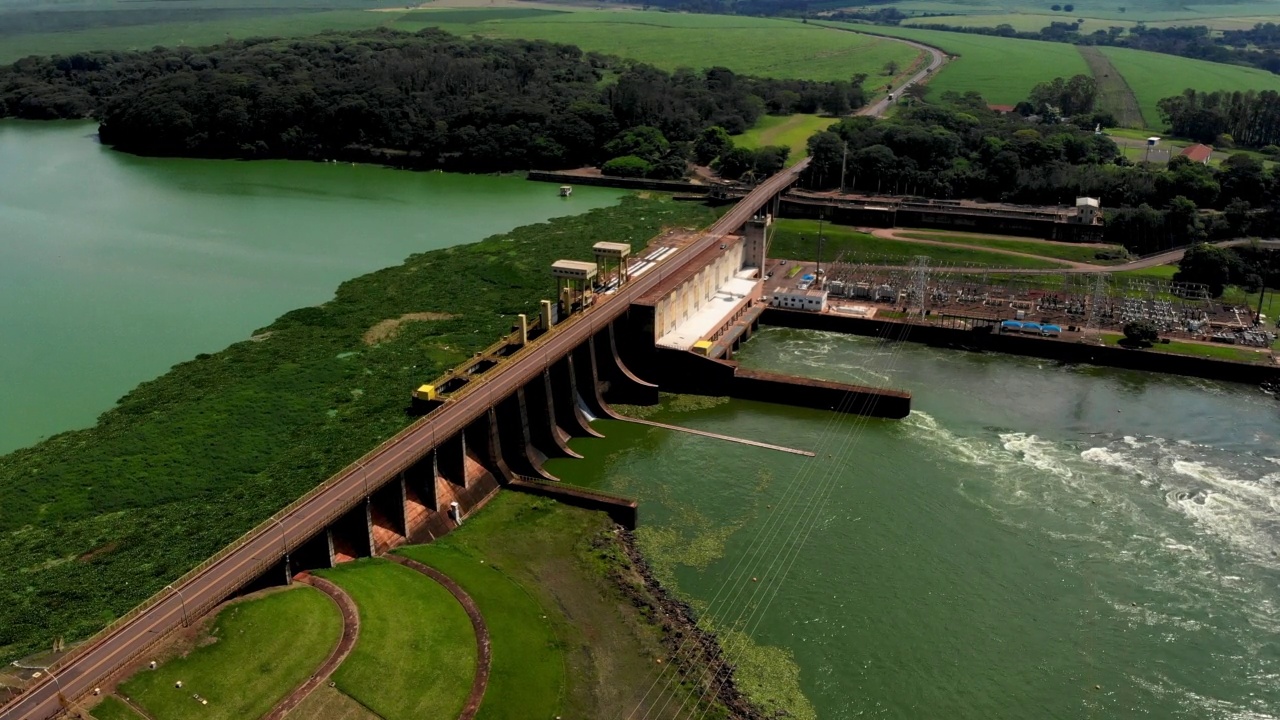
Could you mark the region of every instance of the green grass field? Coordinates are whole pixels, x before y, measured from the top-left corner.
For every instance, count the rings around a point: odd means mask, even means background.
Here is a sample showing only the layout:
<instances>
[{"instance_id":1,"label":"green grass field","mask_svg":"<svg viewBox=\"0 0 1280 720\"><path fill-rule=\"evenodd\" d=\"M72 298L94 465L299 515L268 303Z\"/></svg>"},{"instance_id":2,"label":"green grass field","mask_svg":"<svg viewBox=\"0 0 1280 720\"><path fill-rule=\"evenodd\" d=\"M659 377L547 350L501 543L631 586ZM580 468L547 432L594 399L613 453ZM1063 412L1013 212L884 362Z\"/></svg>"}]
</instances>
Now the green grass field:
<instances>
[{"instance_id":1,"label":"green grass field","mask_svg":"<svg viewBox=\"0 0 1280 720\"><path fill-rule=\"evenodd\" d=\"M470 691L476 670L476 639L471 623L461 605L443 586L415 571L381 559L366 559L315 573L336 583L349 593L359 608L361 627L356 647L332 676L337 688L388 720L415 720L419 718L455 718L460 712Z\"/></svg>"},{"instance_id":2,"label":"green grass field","mask_svg":"<svg viewBox=\"0 0 1280 720\"><path fill-rule=\"evenodd\" d=\"M164 662L155 671L143 670L120 686L119 691L154 717L169 720L236 720L261 716L311 674L331 652L341 635L341 616L332 601L316 589L300 586L229 605L218 614L207 634L188 654ZM209 701L205 706L192 697L196 694ZM179 680L184 684L181 689L174 687Z\"/></svg>"},{"instance_id":3,"label":"green grass field","mask_svg":"<svg viewBox=\"0 0 1280 720\"><path fill-rule=\"evenodd\" d=\"M1034 85L1058 76L1068 77L1077 74L1089 74L1088 67L1074 46L1068 44L992 37L979 35L898 27L859 25L843 23L822 23L858 31L876 33L913 40L937 47L958 58L944 66L927 84L935 94L947 91L978 91L989 103L1014 104L1025 99Z\"/></svg>"},{"instance_id":4,"label":"green grass field","mask_svg":"<svg viewBox=\"0 0 1280 720\"><path fill-rule=\"evenodd\" d=\"M1105 30L1113 26L1129 27L1133 25L1132 21L1081 18L1078 14L1061 12L1052 13L1047 5L1042 8L1043 12L1008 13L998 14L974 14L912 18L903 22L903 26L910 26L938 24L959 27L995 27L1006 24L1021 32L1036 32L1056 21L1069 23L1083 19L1080 30L1084 33L1091 33L1097 30Z\"/></svg>"},{"instance_id":5,"label":"green grass field","mask_svg":"<svg viewBox=\"0 0 1280 720\"><path fill-rule=\"evenodd\" d=\"M905 0L893 4L904 12L989 15L1012 14L1041 14L1071 18L1090 18L1131 22L1144 21L1150 24L1212 24L1216 21L1234 18L1255 20L1259 17L1275 18L1280 11L1273 2L1176 4L1163 0L1138 0L1121 4L1106 0L1083 0L1073 3L1073 11L1054 13L1050 10L1051 3L1027 3L1020 0L1005 2L997 0Z\"/></svg>"},{"instance_id":6,"label":"green grass field","mask_svg":"<svg viewBox=\"0 0 1280 720\"><path fill-rule=\"evenodd\" d=\"M309 694L287 717L291 720L382 720L377 716L354 700L337 689L322 685Z\"/></svg>"},{"instance_id":7,"label":"green grass field","mask_svg":"<svg viewBox=\"0 0 1280 720\"><path fill-rule=\"evenodd\" d=\"M491 563L482 562L485 557L455 540L452 535L430 545L403 548L397 552L440 570L459 583L478 605L490 631L493 655L490 683L479 716L482 720L505 718L516 720L523 717L553 717L561 712L564 677L564 656L546 612L527 591ZM487 518L483 515L475 519L483 526Z\"/></svg>"},{"instance_id":8,"label":"green grass field","mask_svg":"<svg viewBox=\"0 0 1280 720\"><path fill-rule=\"evenodd\" d=\"M1123 48L1105 47L1099 48L1122 74L1137 98L1144 118L1150 127L1158 127L1160 123L1157 103L1160 99L1179 94L1187 87L1202 91L1225 90L1280 90L1280 76L1257 69L1195 60L1169 55L1150 53Z\"/></svg>"},{"instance_id":9,"label":"green grass field","mask_svg":"<svg viewBox=\"0 0 1280 720\"><path fill-rule=\"evenodd\" d=\"M847 79L860 71L876 79L887 62L893 59L901 68L901 77L921 54L913 48L882 38L852 35L790 21L748 17L649 12L608 12L582 11L527 20L482 21L464 24L440 23L440 27L453 32L494 37L534 38L574 44L588 51L596 51L632 58L669 70L679 67L705 68L719 64L740 73L773 77L824 80ZM431 12L407 13L398 24L429 24Z\"/></svg>"},{"instance_id":10,"label":"green grass field","mask_svg":"<svg viewBox=\"0 0 1280 720\"><path fill-rule=\"evenodd\" d=\"M1118 250L1120 246L1109 246L1105 248L1044 242L1022 238L1010 238L958 233L926 232L899 232L902 237L931 240L1018 252L1036 255L1049 259L1058 259L1095 264L1107 264L1096 259L1095 254L1103 249Z\"/></svg>"},{"instance_id":11,"label":"green grass field","mask_svg":"<svg viewBox=\"0 0 1280 720\"><path fill-rule=\"evenodd\" d=\"M145 720L115 696L107 696L99 703L93 707L92 712L95 720Z\"/></svg>"},{"instance_id":12,"label":"green grass field","mask_svg":"<svg viewBox=\"0 0 1280 720\"><path fill-rule=\"evenodd\" d=\"M842 251L859 262L907 263L912 256L925 255L937 263L971 263L995 267L1038 269L1049 269L1063 266L1058 262L989 252L978 249L971 250L927 245L876 237L846 227L823 224L822 234L826 239L822 252L823 261L834 261ZM817 259L816 238L818 234L818 222L806 220L780 220L775 223L776 230L769 250L771 258L812 261Z\"/></svg>"},{"instance_id":13,"label":"green grass field","mask_svg":"<svg viewBox=\"0 0 1280 720\"><path fill-rule=\"evenodd\" d=\"M1158 343L1149 348L1134 351L1147 352L1157 352L1249 363L1269 362L1269 354L1265 349L1247 348L1229 345L1172 341L1168 343ZM1107 344L1119 346L1123 335L1105 335Z\"/></svg>"},{"instance_id":14,"label":"green grass field","mask_svg":"<svg viewBox=\"0 0 1280 720\"><path fill-rule=\"evenodd\" d=\"M1247 293L1243 288L1236 286L1228 286L1224 291L1222 298L1224 302L1240 305L1245 305L1254 310L1258 310L1259 293ZM1280 290L1269 288L1263 300L1261 311L1268 319L1268 325L1273 326L1276 320L1280 318Z\"/></svg>"},{"instance_id":15,"label":"green grass field","mask_svg":"<svg viewBox=\"0 0 1280 720\"><path fill-rule=\"evenodd\" d=\"M1138 270L1119 271L1112 274L1112 277L1116 279L1142 279L1171 280L1179 268L1175 265L1162 265L1154 267Z\"/></svg>"},{"instance_id":16,"label":"green grass field","mask_svg":"<svg viewBox=\"0 0 1280 720\"><path fill-rule=\"evenodd\" d=\"M831 117L798 114L790 116L764 116L757 122L756 126L744 133L733 138L735 145L753 149L766 146L781 145L791 148L788 164L793 164L807 156L807 141L813 135L831 126L836 120Z\"/></svg>"}]
</instances>

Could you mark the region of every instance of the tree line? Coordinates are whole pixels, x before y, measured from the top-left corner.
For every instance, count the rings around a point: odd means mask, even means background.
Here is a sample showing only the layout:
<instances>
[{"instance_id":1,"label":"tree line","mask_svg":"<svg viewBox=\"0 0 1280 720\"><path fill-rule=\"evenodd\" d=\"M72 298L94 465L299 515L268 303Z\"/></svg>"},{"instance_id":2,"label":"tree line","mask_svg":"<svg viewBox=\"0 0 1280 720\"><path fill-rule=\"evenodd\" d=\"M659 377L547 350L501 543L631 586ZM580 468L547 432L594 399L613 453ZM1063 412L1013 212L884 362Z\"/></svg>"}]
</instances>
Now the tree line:
<instances>
[{"instance_id":1,"label":"tree line","mask_svg":"<svg viewBox=\"0 0 1280 720\"><path fill-rule=\"evenodd\" d=\"M1106 210L1105 239L1140 254L1203 241L1252 235L1271 236L1280 230L1280 177L1250 154L1236 153L1215 168L1178 155L1165 165L1129 162L1109 137L1093 133L1091 124L1034 122L1019 115L994 113L977 93L944 93L937 102L915 104L889 119L847 118L808 139L811 162L801 182L813 189L843 188L856 192L1053 205L1071 204L1079 196L1100 197ZM1070 83L1049 82L1043 92L1047 98Z\"/></svg>"},{"instance_id":2,"label":"tree line","mask_svg":"<svg viewBox=\"0 0 1280 720\"><path fill-rule=\"evenodd\" d=\"M1188 88L1180 95L1162 99L1157 104L1162 118L1173 134L1191 138L1204 143L1231 143L1254 147L1280 146L1280 94L1274 91L1199 92Z\"/></svg>"},{"instance_id":3,"label":"tree line","mask_svg":"<svg viewBox=\"0 0 1280 720\"><path fill-rule=\"evenodd\" d=\"M865 102L859 77L839 83L742 77L724 68L668 72L646 65L543 41L463 39L431 27L412 34L385 29L325 33L310 38L231 41L208 48L159 48L138 52L104 52L24 59L0 69L0 116L41 119L91 117L99 119L102 141L138 154L209 157L373 160L406 166L477 171L571 167L602 163L630 154L618 140L631 129L650 128L662 137L661 152L648 158L652 172L680 175L701 131L714 125L735 134L752 126L765 113L817 112L825 107L846 111Z\"/></svg>"}]
</instances>

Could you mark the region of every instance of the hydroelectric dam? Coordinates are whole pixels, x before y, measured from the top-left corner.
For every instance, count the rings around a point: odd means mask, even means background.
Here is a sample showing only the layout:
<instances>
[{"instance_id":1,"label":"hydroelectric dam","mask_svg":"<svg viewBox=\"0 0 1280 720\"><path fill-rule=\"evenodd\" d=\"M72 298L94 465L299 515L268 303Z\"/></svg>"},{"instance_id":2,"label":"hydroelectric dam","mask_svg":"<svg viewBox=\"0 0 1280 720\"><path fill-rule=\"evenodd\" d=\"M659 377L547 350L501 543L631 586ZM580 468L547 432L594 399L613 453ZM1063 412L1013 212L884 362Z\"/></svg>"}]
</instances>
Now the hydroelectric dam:
<instances>
[{"instance_id":1,"label":"hydroelectric dam","mask_svg":"<svg viewBox=\"0 0 1280 720\"><path fill-rule=\"evenodd\" d=\"M0 720L41 720L59 715L142 659L157 642L246 588L289 582L296 573L358 557L378 555L404 543L425 542L448 532L502 488L552 495L563 501L605 510L620 524L635 527L638 509L633 501L560 484L541 467L548 457L574 457L566 442L572 437L598 434L589 426L590 417L618 417L609 403L655 404L659 391L738 397L889 418L903 418L911 411L909 393L744 370L731 361L733 352L759 324L769 226L780 198L807 165L807 159L761 183L710 227L683 244L641 261L643 272L628 273L625 259L609 292L582 299L578 312L569 288L562 288L562 316L557 323L545 309L542 315L418 393L420 418L57 660L37 682L0 709ZM590 295L589 280L577 286L581 294Z\"/></svg>"}]
</instances>

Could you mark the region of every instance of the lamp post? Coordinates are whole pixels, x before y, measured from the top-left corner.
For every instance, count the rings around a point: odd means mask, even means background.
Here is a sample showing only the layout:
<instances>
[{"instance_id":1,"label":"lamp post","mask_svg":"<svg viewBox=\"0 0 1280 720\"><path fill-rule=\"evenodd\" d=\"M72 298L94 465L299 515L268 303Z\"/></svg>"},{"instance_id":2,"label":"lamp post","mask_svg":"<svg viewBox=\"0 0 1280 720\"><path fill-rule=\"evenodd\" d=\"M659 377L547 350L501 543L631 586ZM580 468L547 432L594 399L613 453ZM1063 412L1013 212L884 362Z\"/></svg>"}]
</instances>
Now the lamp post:
<instances>
[{"instance_id":1,"label":"lamp post","mask_svg":"<svg viewBox=\"0 0 1280 720\"><path fill-rule=\"evenodd\" d=\"M183 614L183 626L185 627L189 625L187 611L185 605L185 597L180 589L172 585L168 585L165 589L173 589L179 596Z\"/></svg>"},{"instance_id":2,"label":"lamp post","mask_svg":"<svg viewBox=\"0 0 1280 720\"><path fill-rule=\"evenodd\" d=\"M287 541L287 534L285 528L279 519L273 516L270 518L279 528L281 532L282 555L287 559L288 558Z\"/></svg>"}]
</instances>

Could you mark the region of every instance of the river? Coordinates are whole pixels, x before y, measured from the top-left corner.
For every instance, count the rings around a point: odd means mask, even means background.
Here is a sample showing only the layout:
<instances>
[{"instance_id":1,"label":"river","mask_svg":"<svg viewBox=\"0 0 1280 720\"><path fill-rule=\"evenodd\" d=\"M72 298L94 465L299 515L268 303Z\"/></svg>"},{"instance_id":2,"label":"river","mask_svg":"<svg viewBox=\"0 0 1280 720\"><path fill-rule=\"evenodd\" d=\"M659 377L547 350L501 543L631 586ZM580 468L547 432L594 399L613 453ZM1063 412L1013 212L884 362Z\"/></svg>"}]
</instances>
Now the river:
<instances>
[{"instance_id":1,"label":"river","mask_svg":"<svg viewBox=\"0 0 1280 720\"><path fill-rule=\"evenodd\" d=\"M0 455L58 432L89 425L129 389L200 353L217 351L293 308L325 302L342 281L401 261L410 254L473 241L523 225L615 203L623 191L579 186L568 200L556 197L556 187L519 178L399 171L374 166L273 161L251 162L142 158L112 151L96 142L96 125L79 122L47 123L0 121Z\"/></svg>"},{"instance_id":2,"label":"river","mask_svg":"<svg viewBox=\"0 0 1280 720\"><path fill-rule=\"evenodd\" d=\"M1280 402L1244 386L879 342L874 339L769 328L748 342L738 359L748 366L911 390L915 409L905 421L870 420L751 402L679 399L652 417L682 425L816 451L812 459L645 427L600 421L605 438L573 441L587 459L549 464L563 479L632 494L641 500L641 543L662 575L723 629L749 632L751 646L729 645L732 660L751 665L761 649L782 648L763 666L766 678L796 671L812 717L829 718L1160 718L1261 720L1280 716Z\"/></svg>"}]
</instances>

